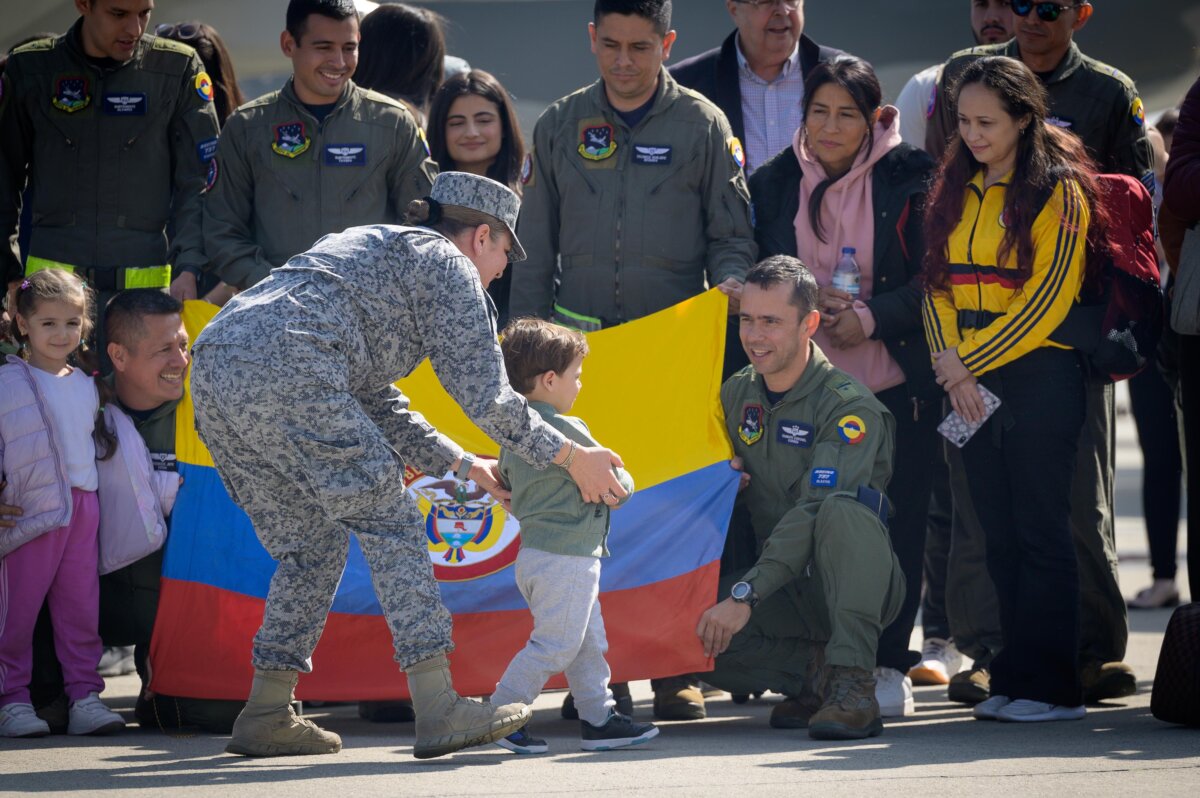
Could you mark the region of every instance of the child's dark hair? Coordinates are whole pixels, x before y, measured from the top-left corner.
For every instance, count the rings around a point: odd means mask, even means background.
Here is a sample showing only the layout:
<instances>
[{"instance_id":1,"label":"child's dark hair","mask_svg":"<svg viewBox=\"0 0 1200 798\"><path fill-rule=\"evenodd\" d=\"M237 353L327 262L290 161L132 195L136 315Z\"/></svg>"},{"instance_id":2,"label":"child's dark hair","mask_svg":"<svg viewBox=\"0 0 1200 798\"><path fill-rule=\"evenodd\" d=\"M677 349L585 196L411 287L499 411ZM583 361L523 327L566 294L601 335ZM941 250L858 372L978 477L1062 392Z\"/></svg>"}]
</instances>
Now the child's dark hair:
<instances>
[{"instance_id":1,"label":"child's dark hair","mask_svg":"<svg viewBox=\"0 0 1200 798\"><path fill-rule=\"evenodd\" d=\"M94 423L93 434L98 459L106 460L116 452L117 440L104 423L103 407L115 397L105 381L100 378L99 359L86 343L93 329L95 310L95 292L71 272L58 269L44 269L31 274L19 284L16 295L16 313L26 320L33 315L42 303L57 301L81 308L81 346L70 356L74 364L93 377L99 396L99 409ZM27 358L28 336L22 333L18 324L12 326L12 338L20 345Z\"/></svg>"},{"instance_id":2,"label":"child's dark hair","mask_svg":"<svg viewBox=\"0 0 1200 798\"><path fill-rule=\"evenodd\" d=\"M524 395L532 392L539 376L550 371L562 375L577 358L587 356L589 349L585 336L580 332L539 319L524 318L511 321L501 333L501 347L510 384L515 391Z\"/></svg>"}]
</instances>

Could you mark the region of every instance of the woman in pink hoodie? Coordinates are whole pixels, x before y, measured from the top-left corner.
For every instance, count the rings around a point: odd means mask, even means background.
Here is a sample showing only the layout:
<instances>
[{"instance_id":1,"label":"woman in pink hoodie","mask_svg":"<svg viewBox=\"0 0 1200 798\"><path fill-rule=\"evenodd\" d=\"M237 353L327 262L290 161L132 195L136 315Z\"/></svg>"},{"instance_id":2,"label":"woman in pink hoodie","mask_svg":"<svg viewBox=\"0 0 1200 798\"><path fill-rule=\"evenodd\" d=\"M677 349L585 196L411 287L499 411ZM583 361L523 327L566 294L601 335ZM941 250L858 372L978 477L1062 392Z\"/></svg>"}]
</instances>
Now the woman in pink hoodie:
<instances>
[{"instance_id":1,"label":"woman in pink hoodie","mask_svg":"<svg viewBox=\"0 0 1200 798\"><path fill-rule=\"evenodd\" d=\"M931 479L930 463L939 453L935 428L941 417L941 392L933 379L929 351L922 333L920 273L924 251L922 224L925 196L935 164L925 152L901 142L897 108L883 105L881 86L869 63L848 55L815 66L805 81L803 120L791 146L760 167L750 179L759 257L783 254L799 257L820 284L821 325L813 339L834 365L850 373L872 391L897 419L893 474L888 494L896 511L888 526L909 589L899 617L882 632L877 655L876 692L883 717L911 714L914 706L907 672L921 657L907 648L921 594L922 564ZM847 248L852 249L861 273L857 298L833 287L834 268Z\"/></svg>"}]
</instances>

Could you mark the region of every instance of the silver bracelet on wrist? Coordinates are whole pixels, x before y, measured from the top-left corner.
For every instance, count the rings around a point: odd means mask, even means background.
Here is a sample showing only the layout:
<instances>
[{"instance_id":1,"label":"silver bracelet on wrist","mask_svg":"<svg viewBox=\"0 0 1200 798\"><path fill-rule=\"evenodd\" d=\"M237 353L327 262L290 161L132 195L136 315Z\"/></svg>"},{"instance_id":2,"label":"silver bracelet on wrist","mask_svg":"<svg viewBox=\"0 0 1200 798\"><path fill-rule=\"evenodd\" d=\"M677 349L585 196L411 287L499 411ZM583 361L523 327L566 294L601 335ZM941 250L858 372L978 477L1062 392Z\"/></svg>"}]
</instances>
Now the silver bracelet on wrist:
<instances>
[{"instance_id":1,"label":"silver bracelet on wrist","mask_svg":"<svg viewBox=\"0 0 1200 798\"><path fill-rule=\"evenodd\" d=\"M563 462L558 466L565 470L569 470L574 461L578 447L575 441L570 441L570 448Z\"/></svg>"}]
</instances>

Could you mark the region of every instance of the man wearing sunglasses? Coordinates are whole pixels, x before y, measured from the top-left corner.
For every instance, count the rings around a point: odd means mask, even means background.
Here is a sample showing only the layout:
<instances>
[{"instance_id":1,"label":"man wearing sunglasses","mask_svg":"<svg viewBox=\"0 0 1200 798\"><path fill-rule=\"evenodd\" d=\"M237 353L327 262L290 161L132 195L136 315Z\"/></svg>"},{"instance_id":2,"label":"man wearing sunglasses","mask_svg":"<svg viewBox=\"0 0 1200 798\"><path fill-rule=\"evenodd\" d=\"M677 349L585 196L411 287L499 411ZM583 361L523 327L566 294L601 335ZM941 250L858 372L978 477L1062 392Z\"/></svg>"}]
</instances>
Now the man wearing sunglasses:
<instances>
[{"instance_id":1,"label":"man wearing sunglasses","mask_svg":"<svg viewBox=\"0 0 1200 798\"><path fill-rule=\"evenodd\" d=\"M944 67L934 115L929 126L927 149L939 159L957 125L955 108L944 99L968 63L987 54L1018 58L1042 79L1049 94L1051 115L1046 121L1078 134L1103 173L1122 173L1138 178L1154 193L1153 152L1146 134L1143 105L1132 80L1116 69L1082 54L1072 37L1087 24L1095 11L1092 2L1034 2L1030 0L1011 0L1016 20L1015 40L1007 44L978 47L955 54ZM1081 663L1085 700L1092 702L1132 695L1136 690L1136 675L1123 661L1129 636L1126 606L1118 583L1113 506L1115 403L1113 384L1106 378L1092 376L1087 380L1087 412L1071 494L1073 536L1078 554L1081 589Z\"/></svg>"},{"instance_id":2,"label":"man wearing sunglasses","mask_svg":"<svg viewBox=\"0 0 1200 798\"><path fill-rule=\"evenodd\" d=\"M212 101L212 84L193 48L147 33L154 0L74 0L80 17L63 36L33 41L13 51L0 82L0 240L0 276L10 288L24 275L45 268L67 269L85 278L99 293L97 306L101 309L115 292L128 288L168 288L172 272L204 266L200 203L207 163L217 143L218 122ZM16 233L26 181L32 189L32 234L27 253L17 252ZM103 318L96 324L98 343L103 343Z\"/></svg>"}]
</instances>

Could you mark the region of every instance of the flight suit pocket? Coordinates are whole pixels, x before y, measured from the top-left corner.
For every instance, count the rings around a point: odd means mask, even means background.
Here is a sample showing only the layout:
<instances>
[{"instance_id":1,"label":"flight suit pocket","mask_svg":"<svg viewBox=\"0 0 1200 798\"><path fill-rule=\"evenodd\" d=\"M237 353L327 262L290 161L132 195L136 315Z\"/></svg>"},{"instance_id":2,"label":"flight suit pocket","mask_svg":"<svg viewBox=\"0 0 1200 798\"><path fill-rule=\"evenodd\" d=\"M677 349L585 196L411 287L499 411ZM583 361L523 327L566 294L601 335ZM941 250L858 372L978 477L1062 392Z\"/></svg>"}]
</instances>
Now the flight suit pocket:
<instances>
[{"instance_id":1,"label":"flight suit pocket","mask_svg":"<svg viewBox=\"0 0 1200 798\"><path fill-rule=\"evenodd\" d=\"M706 245L704 209L701 200L702 190L693 155L688 154L667 167L641 166L632 167L644 170L663 169L663 173L655 175L644 195L642 211L644 263L648 267L669 269L674 271L687 270L704 261Z\"/></svg>"},{"instance_id":2,"label":"flight suit pocket","mask_svg":"<svg viewBox=\"0 0 1200 798\"><path fill-rule=\"evenodd\" d=\"M66 226L75 215L79 196L77 192L80 182L80 149L87 133L78 121L67 118L65 113L49 109L64 119L55 119L46 111L41 111L49 125L34 123L39 135L32 136L32 160L31 171L35 173L37 185L47 187L37 191L33 221L36 226Z\"/></svg>"},{"instance_id":3,"label":"flight suit pocket","mask_svg":"<svg viewBox=\"0 0 1200 798\"><path fill-rule=\"evenodd\" d=\"M848 489L842 484L842 477L840 473L840 456L843 446L835 442L826 441L816 444L813 448L811 465L792 486L789 494L792 501L807 500L821 500L836 492Z\"/></svg>"},{"instance_id":4,"label":"flight suit pocket","mask_svg":"<svg viewBox=\"0 0 1200 798\"><path fill-rule=\"evenodd\" d=\"M295 464L312 493L331 518L340 519L370 517L372 508L387 505L386 498L403 490L404 464L395 451L377 436L362 436L332 434L320 436L307 431L293 430L289 437L297 455Z\"/></svg>"}]
</instances>

